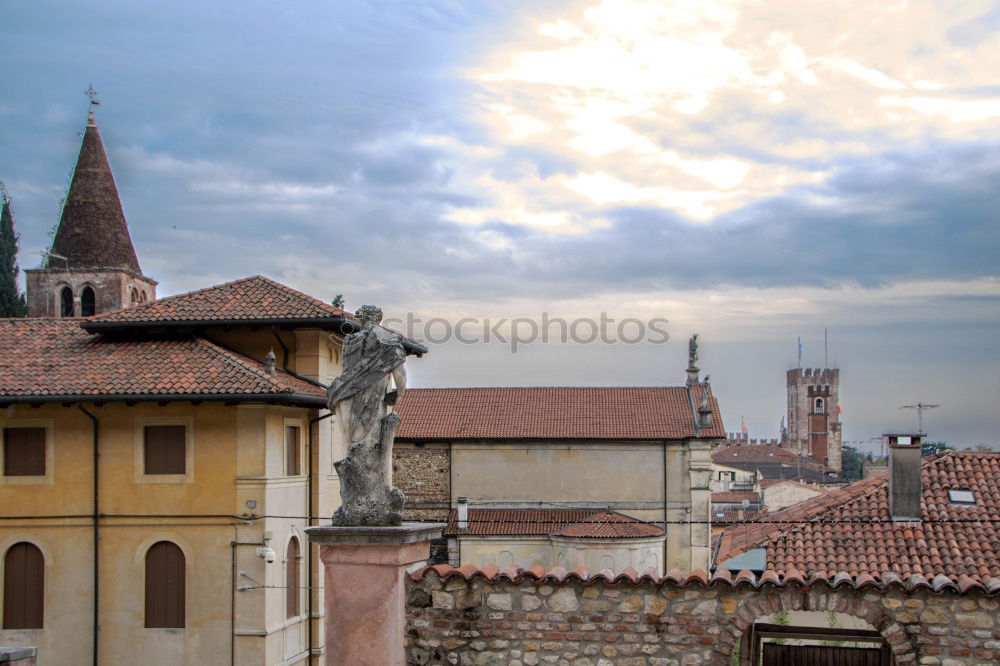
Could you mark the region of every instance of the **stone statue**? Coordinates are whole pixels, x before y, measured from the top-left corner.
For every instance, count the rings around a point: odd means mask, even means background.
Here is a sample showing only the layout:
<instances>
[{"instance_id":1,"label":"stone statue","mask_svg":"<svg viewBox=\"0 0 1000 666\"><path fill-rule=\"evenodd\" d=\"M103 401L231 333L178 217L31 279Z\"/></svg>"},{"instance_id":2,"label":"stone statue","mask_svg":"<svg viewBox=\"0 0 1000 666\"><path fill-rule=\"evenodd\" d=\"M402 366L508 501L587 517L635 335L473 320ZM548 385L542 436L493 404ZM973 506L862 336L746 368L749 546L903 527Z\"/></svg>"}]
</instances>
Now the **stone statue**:
<instances>
[{"instance_id":1,"label":"stone statue","mask_svg":"<svg viewBox=\"0 0 1000 666\"><path fill-rule=\"evenodd\" d=\"M399 415L387 409L402 399L406 386L405 355L400 336L378 326L382 319L381 309L371 305L364 305L355 313L362 325L361 331L347 335L344 340L342 372L328 389L328 407L335 415L348 447L347 456L334 465L339 476L342 504L333 517L333 524L340 526L393 526L402 524L403 493L391 485L391 460L394 435L401 421ZM389 391L390 377L395 384L395 390Z\"/></svg>"},{"instance_id":2,"label":"stone statue","mask_svg":"<svg viewBox=\"0 0 1000 666\"><path fill-rule=\"evenodd\" d=\"M698 344L697 342L698 336L697 332L689 339L689 367L694 368L698 359Z\"/></svg>"}]
</instances>

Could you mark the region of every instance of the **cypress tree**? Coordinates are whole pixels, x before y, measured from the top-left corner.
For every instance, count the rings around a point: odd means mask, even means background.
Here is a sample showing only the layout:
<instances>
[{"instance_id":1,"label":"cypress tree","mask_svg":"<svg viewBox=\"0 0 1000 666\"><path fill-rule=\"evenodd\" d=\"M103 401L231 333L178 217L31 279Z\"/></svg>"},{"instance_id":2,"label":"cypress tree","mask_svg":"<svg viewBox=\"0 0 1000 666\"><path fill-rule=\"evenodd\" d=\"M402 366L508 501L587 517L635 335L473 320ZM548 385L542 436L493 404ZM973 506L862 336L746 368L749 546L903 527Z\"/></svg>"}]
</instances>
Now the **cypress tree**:
<instances>
[{"instance_id":1,"label":"cypress tree","mask_svg":"<svg viewBox=\"0 0 1000 666\"><path fill-rule=\"evenodd\" d=\"M2 195L2 209L0 209L0 317L24 317L26 312L26 304L24 295L18 290L18 281L19 269L17 258L19 236L14 232L13 217L11 203L6 191L0 183L0 195Z\"/></svg>"}]
</instances>

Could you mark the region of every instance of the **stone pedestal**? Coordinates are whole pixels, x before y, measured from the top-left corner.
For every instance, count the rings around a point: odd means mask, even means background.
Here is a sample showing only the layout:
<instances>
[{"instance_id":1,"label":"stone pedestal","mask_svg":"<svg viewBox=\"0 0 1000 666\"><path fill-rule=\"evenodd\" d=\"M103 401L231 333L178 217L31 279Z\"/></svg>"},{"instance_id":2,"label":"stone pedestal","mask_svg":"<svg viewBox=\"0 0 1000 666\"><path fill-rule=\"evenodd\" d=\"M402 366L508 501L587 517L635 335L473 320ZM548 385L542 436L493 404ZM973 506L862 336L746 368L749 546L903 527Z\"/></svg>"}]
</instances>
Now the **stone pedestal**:
<instances>
[{"instance_id":1,"label":"stone pedestal","mask_svg":"<svg viewBox=\"0 0 1000 666\"><path fill-rule=\"evenodd\" d=\"M405 598L405 574L409 565L429 559L429 541L443 534L445 524L408 523L395 527L354 527L316 526L306 530L311 541L320 545L320 556L325 566L325 637L327 666L404 666Z\"/></svg>"}]
</instances>

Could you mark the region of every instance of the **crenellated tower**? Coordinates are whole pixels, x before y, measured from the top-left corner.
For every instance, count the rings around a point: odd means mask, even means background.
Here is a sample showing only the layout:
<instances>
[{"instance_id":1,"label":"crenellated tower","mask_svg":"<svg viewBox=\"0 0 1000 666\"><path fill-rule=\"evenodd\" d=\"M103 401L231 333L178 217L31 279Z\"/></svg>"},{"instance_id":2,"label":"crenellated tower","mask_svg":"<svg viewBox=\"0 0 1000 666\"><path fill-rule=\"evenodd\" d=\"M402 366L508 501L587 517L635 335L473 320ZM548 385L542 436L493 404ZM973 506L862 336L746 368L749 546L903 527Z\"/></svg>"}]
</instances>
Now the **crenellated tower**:
<instances>
[{"instance_id":1,"label":"crenellated tower","mask_svg":"<svg viewBox=\"0 0 1000 666\"><path fill-rule=\"evenodd\" d=\"M79 154L54 240L41 268L26 270L28 317L81 317L115 310L156 298L156 282L142 274L129 232L119 195L95 119L92 102Z\"/></svg>"},{"instance_id":2,"label":"crenellated tower","mask_svg":"<svg viewBox=\"0 0 1000 666\"><path fill-rule=\"evenodd\" d=\"M798 368L787 371L787 434L782 446L839 471L841 468L841 432L839 400L839 369L804 369Z\"/></svg>"}]
</instances>

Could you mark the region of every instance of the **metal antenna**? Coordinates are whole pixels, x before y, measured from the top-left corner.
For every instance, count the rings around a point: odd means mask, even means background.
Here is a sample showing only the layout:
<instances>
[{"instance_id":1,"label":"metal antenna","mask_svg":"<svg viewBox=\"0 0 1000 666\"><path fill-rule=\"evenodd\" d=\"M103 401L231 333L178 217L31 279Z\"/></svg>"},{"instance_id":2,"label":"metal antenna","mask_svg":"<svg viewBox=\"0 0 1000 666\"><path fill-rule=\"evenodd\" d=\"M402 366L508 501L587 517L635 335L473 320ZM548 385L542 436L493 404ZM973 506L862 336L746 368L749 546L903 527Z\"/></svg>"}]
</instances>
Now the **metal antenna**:
<instances>
[{"instance_id":1,"label":"metal antenna","mask_svg":"<svg viewBox=\"0 0 1000 666\"><path fill-rule=\"evenodd\" d=\"M942 406L939 404L927 404L920 402L916 403L918 404L901 406L900 409L916 409L918 416L918 433L924 433L922 422L922 415L925 410L936 408Z\"/></svg>"},{"instance_id":2,"label":"metal antenna","mask_svg":"<svg viewBox=\"0 0 1000 666\"><path fill-rule=\"evenodd\" d=\"M90 105L95 106L100 105L100 102L96 100L98 93L91 84L88 88L84 93L90 100Z\"/></svg>"}]
</instances>

